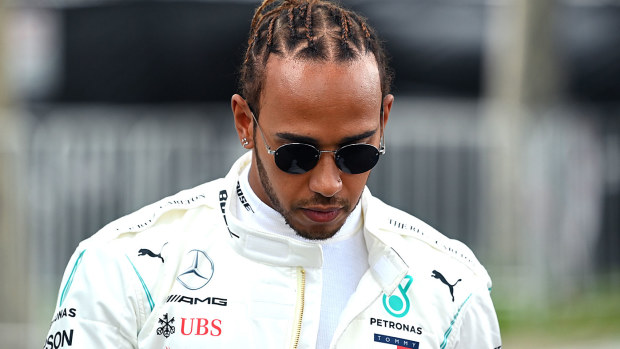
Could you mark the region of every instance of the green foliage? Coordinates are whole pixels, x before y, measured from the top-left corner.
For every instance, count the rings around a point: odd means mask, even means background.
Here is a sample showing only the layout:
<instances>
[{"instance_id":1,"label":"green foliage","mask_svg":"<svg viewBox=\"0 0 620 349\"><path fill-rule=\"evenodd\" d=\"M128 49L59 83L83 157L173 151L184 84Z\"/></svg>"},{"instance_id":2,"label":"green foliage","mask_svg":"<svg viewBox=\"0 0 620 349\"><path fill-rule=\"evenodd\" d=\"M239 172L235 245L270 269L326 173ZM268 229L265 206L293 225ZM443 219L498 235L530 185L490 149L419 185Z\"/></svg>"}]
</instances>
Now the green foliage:
<instances>
[{"instance_id":1,"label":"green foliage","mask_svg":"<svg viewBox=\"0 0 620 349\"><path fill-rule=\"evenodd\" d=\"M620 287L604 287L602 289L551 305L544 309L525 309L511 310L509 305L497 304L499 322L506 347L510 347L508 343L522 344L529 343L528 345L552 343L586 342L608 338L620 341Z\"/></svg>"}]
</instances>

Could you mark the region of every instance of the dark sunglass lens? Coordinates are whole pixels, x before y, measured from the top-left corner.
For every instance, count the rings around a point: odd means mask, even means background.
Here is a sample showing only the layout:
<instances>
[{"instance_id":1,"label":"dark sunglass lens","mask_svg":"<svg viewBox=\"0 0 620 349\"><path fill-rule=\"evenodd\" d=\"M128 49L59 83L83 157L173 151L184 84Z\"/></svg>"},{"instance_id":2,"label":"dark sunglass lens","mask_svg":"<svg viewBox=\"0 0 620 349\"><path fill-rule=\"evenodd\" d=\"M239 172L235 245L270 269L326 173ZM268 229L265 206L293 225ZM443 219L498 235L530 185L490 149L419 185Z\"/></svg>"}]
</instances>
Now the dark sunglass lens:
<instances>
[{"instance_id":1,"label":"dark sunglass lens","mask_svg":"<svg viewBox=\"0 0 620 349\"><path fill-rule=\"evenodd\" d=\"M358 174L369 171L371 169L377 164L379 157L379 152L377 148L369 144L352 144L354 145L343 146L336 154L336 164L343 172L351 174Z\"/></svg>"},{"instance_id":2,"label":"dark sunglass lens","mask_svg":"<svg viewBox=\"0 0 620 349\"><path fill-rule=\"evenodd\" d=\"M290 144L286 144L278 148L274 154L274 158L277 166L283 171L292 174L302 174L307 172L316 166L319 156L317 149L307 144L292 143Z\"/></svg>"}]
</instances>

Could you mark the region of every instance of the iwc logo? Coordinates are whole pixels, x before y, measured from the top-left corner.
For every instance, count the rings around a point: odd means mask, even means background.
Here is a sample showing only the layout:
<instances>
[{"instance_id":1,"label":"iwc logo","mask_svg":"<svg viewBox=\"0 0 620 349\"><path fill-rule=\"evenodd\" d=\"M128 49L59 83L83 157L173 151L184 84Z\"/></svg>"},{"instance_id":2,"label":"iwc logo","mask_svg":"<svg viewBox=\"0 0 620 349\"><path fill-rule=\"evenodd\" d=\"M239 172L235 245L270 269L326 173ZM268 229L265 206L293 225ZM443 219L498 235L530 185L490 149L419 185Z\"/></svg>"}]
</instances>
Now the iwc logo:
<instances>
[{"instance_id":1,"label":"iwc logo","mask_svg":"<svg viewBox=\"0 0 620 349\"><path fill-rule=\"evenodd\" d=\"M399 296L396 291L391 296L383 295L383 304L386 311L391 315L398 318L404 317L409 312L410 308L410 301L407 295L407 291L411 285L413 279L410 275L406 275L405 277L398 286Z\"/></svg>"},{"instance_id":2,"label":"iwc logo","mask_svg":"<svg viewBox=\"0 0 620 349\"><path fill-rule=\"evenodd\" d=\"M191 257L191 263L188 269L179 275L177 279L183 286L190 290L197 290L205 286L212 278L214 271L214 265L212 261L204 251L196 249L194 249L188 252Z\"/></svg>"}]
</instances>

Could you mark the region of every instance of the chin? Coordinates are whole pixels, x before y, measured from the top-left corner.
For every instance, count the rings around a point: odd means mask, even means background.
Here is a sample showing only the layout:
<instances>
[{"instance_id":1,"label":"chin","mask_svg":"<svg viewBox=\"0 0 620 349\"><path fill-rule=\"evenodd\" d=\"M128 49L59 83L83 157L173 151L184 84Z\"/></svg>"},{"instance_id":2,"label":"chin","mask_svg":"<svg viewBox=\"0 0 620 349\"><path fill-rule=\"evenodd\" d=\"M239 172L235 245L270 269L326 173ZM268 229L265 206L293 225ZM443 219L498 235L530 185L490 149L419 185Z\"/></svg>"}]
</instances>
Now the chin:
<instances>
[{"instance_id":1,"label":"chin","mask_svg":"<svg viewBox=\"0 0 620 349\"><path fill-rule=\"evenodd\" d=\"M316 229L314 230L310 228L303 229L287 222L287 223L296 233L299 236L309 240L325 240L333 237L339 231L343 224L341 224L334 228L329 228L325 227L322 229Z\"/></svg>"},{"instance_id":2,"label":"chin","mask_svg":"<svg viewBox=\"0 0 620 349\"><path fill-rule=\"evenodd\" d=\"M338 231L332 232L322 232L318 233L314 232L304 232L296 231L297 234L302 237L309 240L326 240L334 236L337 232Z\"/></svg>"}]
</instances>

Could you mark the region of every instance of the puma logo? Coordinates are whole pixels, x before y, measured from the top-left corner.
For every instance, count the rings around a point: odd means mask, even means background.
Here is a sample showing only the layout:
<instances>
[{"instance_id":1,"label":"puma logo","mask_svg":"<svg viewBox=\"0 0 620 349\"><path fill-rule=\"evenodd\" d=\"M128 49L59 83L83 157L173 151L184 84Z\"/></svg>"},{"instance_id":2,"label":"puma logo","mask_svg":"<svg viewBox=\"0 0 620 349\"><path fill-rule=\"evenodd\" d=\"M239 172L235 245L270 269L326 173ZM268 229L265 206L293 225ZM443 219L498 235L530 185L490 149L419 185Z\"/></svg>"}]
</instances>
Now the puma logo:
<instances>
[{"instance_id":1,"label":"puma logo","mask_svg":"<svg viewBox=\"0 0 620 349\"><path fill-rule=\"evenodd\" d=\"M435 270L434 269L431 276L434 278L438 279L443 283L449 287L449 290L452 297L452 301L454 302L454 296L453 291L454 293L454 288L458 282L463 281L459 278L454 284L450 284L441 273Z\"/></svg>"},{"instance_id":2,"label":"puma logo","mask_svg":"<svg viewBox=\"0 0 620 349\"><path fill-rule=\"evenodd\" d=\"M164 263L164 259L161 255L161 251L162 253L164 246L169 242L166 242L162 247L160 250L160 253L158 254L153 253L151 250L143 248L138 251L138 256L142 256L147 255L154 258L159 258L163 261L161 262Z\"/></svg>"}]
</instances>

